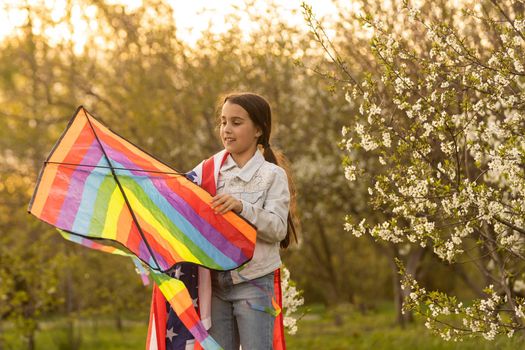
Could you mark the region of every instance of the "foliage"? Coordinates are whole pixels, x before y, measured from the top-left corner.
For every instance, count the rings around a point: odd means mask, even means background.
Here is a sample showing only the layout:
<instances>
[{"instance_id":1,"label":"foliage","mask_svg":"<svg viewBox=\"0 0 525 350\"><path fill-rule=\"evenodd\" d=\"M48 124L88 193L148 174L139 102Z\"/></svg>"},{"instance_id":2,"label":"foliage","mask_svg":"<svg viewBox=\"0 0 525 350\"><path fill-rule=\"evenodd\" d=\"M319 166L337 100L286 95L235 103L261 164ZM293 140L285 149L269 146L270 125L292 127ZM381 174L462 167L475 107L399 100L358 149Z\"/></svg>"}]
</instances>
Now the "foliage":
<instances>
[{"instance_id":1,"label":"foliage","mask_svg":"<svg viewBox=\"0 0 525 350\"><path fill-rule=\"evenodd\" d=\"M358 109L353 122L342 128L341 146L345 150L344 173L348 181L368 184L368 205L386 216L381 220L370 220L350 214L346 218L345 229L357 237L370 236L379 241L399 245L428 247L446 263L474 264L489 286L484 290L487 296L467 306L444 294L428 292L412 279L405 279L405 288L411 288L406 310L415 310L428 316L427 326L448 339L459 339L464 335L482 334L488 340L501 333L510 335L523 327L523 300L520 296L525 264L523 247L525 200L525 143L524 72L525 26L522 1L466 1L454 5L449 2L390 1L385 12L375 4L362 4L361 24L371 33L370 48L373 55L372 69L358 80L349 72L345 63L337 54L331 54L338 71L347 83L345 87L347 101ZM461 323L445 322L450 312L465 316ZM338 52L322 35L327 52ZM426 313L423 303L431 308Z\"/></svg>"},{"instance_id":2,"label":"foliage","mask_svg":"<svg viewBox=\"0 0 525 350\"><path fill-rule=\"evenodd\" d=\"M372 221L384 220L386 213L371 210L364 199L368 192L366 183L349 183L339 169L344 153L337 145L341 129L358 108L348 103L331 82L316 74L322 65L335 66L304 29L290 25L282 15L279 7L270 1L262 12L248 1L226 17L227 30L219 35L207 29L195 44L188 44L179 36L171 7L165 0L146 0L132 9L112 2L85 0L63 2L66 10L59 16L46 7L49 1L7 4L27 16L14 33L0 43L0 225L0 252L11 264L0 263L2 324L0 330L7 337L13 321L4 317L4 310L16 304L15 293L29 293L28 288L13 287L13 281L23 275L27 285L36 287L33 298L38 311L24 319L33 323L37 335L41 320L51 315L61 315L71 322L93 317L112 318L117 325L123 311L141 313L148 311L149 289L141 287L129 259L92 252L64 241L53 229L27 216L26 210L41 164L78 105L82 104L118 133L180 170L190 169L197 163L220 149L216 131L216 103L222 93L238 90L251 90L266 96L271 103L274 121L272 145L283 150L290 160L298 193L298 203L302 226L299 245L281 253L306 301L335 305L342 302L355 304L364 313L379 301L393 296L391 254L403 252L401 245L392 253L388 244L380 248L370 240L350 239L340 223L346 213ZM346 49L366 51L366 38L341 21L339 29ZM375 67L372 55L364 54L345 68L355 77L362 77L364 71ZM356 157L380 172L376 158L356 153ZM65 27L69 35L57 40L46 34ZM64 335L64 344L75 344L76 332ZM246 33L239 24L246 21L254 24L252 32ZM442 275L427 274L426 279L439 285ZM435 260L426 262L427 271L435 271ZM54 287L53 297L44 293ZM87 341L81 332L81 347ZM453 289L456 276L448 282Z\"/></svg>"}]
</instances>

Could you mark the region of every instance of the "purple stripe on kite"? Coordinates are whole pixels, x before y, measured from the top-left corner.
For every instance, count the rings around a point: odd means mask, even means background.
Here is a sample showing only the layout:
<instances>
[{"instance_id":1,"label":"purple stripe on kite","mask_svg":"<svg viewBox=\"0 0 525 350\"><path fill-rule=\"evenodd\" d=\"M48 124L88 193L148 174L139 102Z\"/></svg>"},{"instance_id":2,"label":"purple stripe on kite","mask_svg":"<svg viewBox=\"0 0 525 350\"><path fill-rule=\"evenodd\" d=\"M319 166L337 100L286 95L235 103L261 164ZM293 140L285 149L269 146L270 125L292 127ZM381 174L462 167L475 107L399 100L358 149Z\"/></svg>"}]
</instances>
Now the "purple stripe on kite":
<instances>
[{"instance_id":1,"label":"purple stripe on kite","mask_svg":"<svg viewBox=\"0 0 525 350\"><path fill-rule=\"evenodd\" d=\"M203 326L202 322L198 322L197 324L190 329L191 334L200 342L210 335L208 333Z\"/></svg>"},{"instance_id":2,"label":"purple stripe on kite","mask_svg":"<svg viewBox=\"0 0 525 350\"><path fill-rule=\"evenodd\" d=\"M81 202L86 180L90 174L95 168L82 166L77 166L71 177L66 197L63 203L56 225L57 227L68 230L72 230L76 215ZM80 163L85 165L92 164L98 164L103 154L96 140L94 140Z\"/></svg>"},{"instance_id":3,"label":"purple stripe on kite","mask_svg":"<svg viewBox=\"0 0 525 350\"><path fill-rule=\"evenodd\" d=\"M162 196L167 199L169 203L199 231L203 237L229 258L238 264L245 262L247 257L243 254L242 250L226 238L211 225L194 211L192 207L187 203L164 182L167 180L160 177L150 179L154 185ZM104 148L109 158L127 167L134 168L140 168L122 153L114 150L111 146L101 141ZM134 175L146 177L147 173L138 171L129 171Z\"/></svg>"},{"instance_id":4,"label":"purple stripe on kite","mask_svg":"<svg viewBox=\"0 0 525 350\"><path fill-rule=\"evenodd\" d=\"M120 151L116 150L105 142L101 140L100 141L109 159L113 159L122 165L126 168L137 169L144 169L143 164L138 164L129 159L125 154ZM146 176L149 174L145 172L137 172L137 174L142 176Z\"/></svg>"},{"instance_id":5,"label":"purple stripe on kite","mask_svg":"<svg viewBox=\"0 0 525 350\"><path fill-rule=\"evenodd\" d=\"M139 250L138 252L134 252L138 257L144 261L149 264L151 259L151 256L147 247L143 239L141 239L139 245Z\"/></svg>"},{"instance_id":6,"label":"purple stripe on kite","mask_svg":"<svg viewBox=\"0 0 525 350\"><path fill-rule=\"evenodd\" d=\"M191 206L187 203L165 183L169 179L152 179L152 182L162 196L167 199L170 204L194 227L210 242L220 251L234 261L235 263L240 264L246 261L246 258L242 252L242 250L236 246L219 232L203 218L197 214ZM172 179L172 181L177 181L176 179Z\"/></svg>"},{"instance_id":7,"label":"purple stripe on kite","mask_svg":"<svg viewBox=\"0 0 525 350\"><path fill-rule=\"evenodd\" d=\"M154 252L155 258L161 270L166 270L171 267L165 260L162 256L163 255L157 254L159 253Z\"/></svg>"},{"instance_id":8,"label":"purple stripe on kite","mask_svg":"<svg viewBox=\"0 0 525 350\"><path fill-rule=\"evenodd\" d=\"M149 265L153 267L156 267L149 251L143 239L142 241L142 238L139 244L139 252L134 252L137 256ZM155 254L155 252L154 251L156 262L157 260L158 266L161 270L166 270L170 267L163 257L159 254Z\"/></svg>"}]
</instances>

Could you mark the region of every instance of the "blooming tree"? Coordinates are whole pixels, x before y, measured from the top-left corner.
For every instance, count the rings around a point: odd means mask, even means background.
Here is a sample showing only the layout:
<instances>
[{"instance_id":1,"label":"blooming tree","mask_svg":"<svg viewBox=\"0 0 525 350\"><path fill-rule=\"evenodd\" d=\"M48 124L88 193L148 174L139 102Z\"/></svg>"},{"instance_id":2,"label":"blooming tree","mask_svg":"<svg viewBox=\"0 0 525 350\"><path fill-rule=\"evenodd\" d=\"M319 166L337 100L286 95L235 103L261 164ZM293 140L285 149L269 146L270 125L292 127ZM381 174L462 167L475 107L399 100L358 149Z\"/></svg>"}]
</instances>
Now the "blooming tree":
<instances>
[{"instance_id":1,"label":"blooming tree","mask_svg":"<svg viewBox=\"0 0 525 350\"><path fill-rule=\"evenodd\" d=\"M290 272L286 267L282 267L282 278L281 282L282 286L282 292L283 320L284 326L288 334L292 335L296 334L297 330L297 319L294 315L297 311L298 307L304 304L304 299L302 296L302 291L297 288L294 281L290 279Z\"/></svg>"},{"instance_id":2,"label":"blooming tree","mask_svg":"<svg viewBox=\"0 0 525 350\"><path fill-rule=\"evenodd\" d=\"M370 46L373 56L372 70L356 79L307 6L303 5L308 22L342 77L347 99L358 111L349 124L343 128L341 145L345 152L344 173L349 182L368 182L368 202L371 208L382 212L385 219L381 221L347 215L344 228L357 237L368 235L379 241L395 244L427 247L446 263L474 264L487 284L482 298L463 304L456 297L440 292L429 292L399 264L404 286L408 296L403 307L425 316L427 326L446 339L458 340L466 336L480 335L489 340L500 334L510 335L523 328L525 300L522 296L525 274L525 5L521 0L441 2L422 1L386 1L388 11L368 11L364 1L359 22L370 35Z\"/></svg>"}]
</instances>

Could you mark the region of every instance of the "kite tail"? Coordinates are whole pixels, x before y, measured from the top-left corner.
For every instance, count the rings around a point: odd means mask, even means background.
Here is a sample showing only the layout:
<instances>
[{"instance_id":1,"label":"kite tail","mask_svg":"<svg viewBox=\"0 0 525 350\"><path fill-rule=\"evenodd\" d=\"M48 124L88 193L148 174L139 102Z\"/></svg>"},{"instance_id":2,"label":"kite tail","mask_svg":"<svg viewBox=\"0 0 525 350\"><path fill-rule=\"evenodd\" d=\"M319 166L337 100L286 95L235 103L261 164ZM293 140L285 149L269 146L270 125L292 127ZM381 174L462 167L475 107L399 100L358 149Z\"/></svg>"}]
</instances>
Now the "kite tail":
<instances>
[{"instance_id":1,"label":"kite tail","mask_svg":"<svg viewBox=\"0 0 525 350\"><path fill-rule=\"evenodd\" d=\"M283 312L279 312L275 320L274 325L273 350L285 350L286 348L284 330L283 316ZM276 302L279 308L279 311L282 310L282 293L280 273L280 267L274 271L274 290Z\"/></svg>"},{"instance_id":2,"label":"kite tail","mask_svg":"<svg viewBox=\"0 0 525 350\"><path fill-rule=\"evenodd\" d=\"M194 307L192 299L186 287L182 281L154 271L152 270L151 276L157 285L159 290L171 306L181 321L194 337L201 347L205 350L223 350L220 346L208 333L206 329L200 320L198 315ZM161 324L154 323L155 329L151 329L153 313L150 319L150 329L151 335L148 335L148 346L152 339L157 333L152 331L161 328L165 328L165 321ZM152 312L157 299L155 299L160 293L153 293L154 299L152 302ZM161 311L159 314L166 315L165 308L163 313L162 310L154 310Z\"/></svg>"}]
</instances>

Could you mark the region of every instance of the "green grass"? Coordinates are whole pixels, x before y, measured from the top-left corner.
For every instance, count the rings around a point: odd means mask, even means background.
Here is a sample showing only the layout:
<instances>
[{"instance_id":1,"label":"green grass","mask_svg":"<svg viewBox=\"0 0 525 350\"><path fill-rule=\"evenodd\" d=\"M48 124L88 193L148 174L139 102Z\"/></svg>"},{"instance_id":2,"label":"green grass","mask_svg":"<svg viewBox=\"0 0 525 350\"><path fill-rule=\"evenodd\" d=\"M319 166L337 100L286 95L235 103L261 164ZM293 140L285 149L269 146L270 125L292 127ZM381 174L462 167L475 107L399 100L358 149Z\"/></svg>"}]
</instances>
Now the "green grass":
<instances>
[{"instance_id":1,"label":"green grass","mask_svg":"<svg viewBox=\"0 0 525 350\"><path fill-rule=\"evenodd\" d=\"M75 320L73 329L70 327L66 319L52 320L47 320L40 323L38 331L35 338L36 350L69 350L73 349L88 350L126 350L139 349L144 350L145 346L147 331L147 314L142 322L125 320L121 331L117 328L114 320L107 319L99 320L95 322L91 320ZM6 330L4 337L8 338L4 342L4 349L13 349L19 350L27 348L21 336L12 330Z\"/></svg>"},{"instance_id":2,"label":"green grass","mask_svg":"<svg viewBox=\"0 0 525 350\"><path fill-rule=\"evenodd\" d=\"M325 350L362 349L372 349L376 350L396 349L447 350L458 349L487 350L491 349L512 350L525 348L525 344L521 338L517 336L511 339L502 336L491 343L482 339L471 339L461 342L447 342L432 334L420 321L401 329L395 322L395 310L391 304L380 306L375 310L364 315L356 311L350 306L341 306L329 311L324 310L321 306L313 307L298 323L299 329L296 335L287 337L287 349L321 349ZM339 327L335 321L338 316L343 321Z\"/></svg>"},{"instance_id":3,"label":"green grass","mask_svg":"<svg viewBox=\"0 0 525 350\"><path fill-rule=\"evenodd\" d=\"M320 349L325 350L360 349L405 349L444 350L459 349L486 350L491 349L512 350L525 348L522 338L517 336L511 339L502 337L490 343L479 338L458 343L444 341L433 335L419 321L403 329L394 323L395 313L392 304L384 304L364 315L356 311L350 306L342 305L334 309L327 310L321 306L310 306L308 312L298 321L299 329L296 335L287 337L287 350L297 350ZM122 331L118 331L113 320L99 320L96 324L91 321L75 322L73 337L68 336L68 327L65 319L43 321L36 337L36 350L59 350L73 349L73 343L78 342L80 350L135 350L144 350L147 330L147 314L140 321L126 321ZM24 349L20 336L11 330L7 333L8 341L4 343L4 349ZM337 326L336 321L338 316L341 324Z\"/></svg>"}]
</instances>

